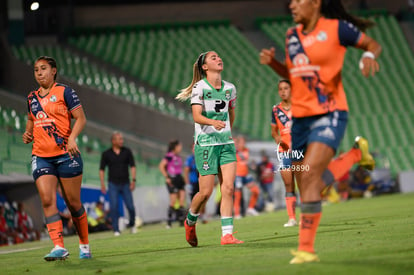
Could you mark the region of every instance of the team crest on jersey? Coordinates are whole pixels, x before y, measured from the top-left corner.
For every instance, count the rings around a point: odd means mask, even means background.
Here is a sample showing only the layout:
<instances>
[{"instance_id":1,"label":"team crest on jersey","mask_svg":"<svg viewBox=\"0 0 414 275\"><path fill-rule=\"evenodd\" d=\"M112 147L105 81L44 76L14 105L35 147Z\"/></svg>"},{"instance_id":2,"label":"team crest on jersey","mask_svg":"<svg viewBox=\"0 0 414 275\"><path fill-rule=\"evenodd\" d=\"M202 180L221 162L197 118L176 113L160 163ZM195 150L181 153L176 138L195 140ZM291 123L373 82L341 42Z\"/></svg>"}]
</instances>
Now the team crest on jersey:
<instances>
[{"instance_id":1,"label":"team crest on jersey","mask_svg":"<svg viewBox=\"0 0 414 275\"><path fill-rule=\"evenodd\" d=\"M319 41L326 41L328 37L326 32L322 31L320 31L317 35L316 39Z\"/></svg>"},{"instance_id":2,"label":"team crest on jersey","mask_svg":"<svg viewBox=\"0 0 414 275\"><path fill-rule=\"evenodd\" d=\"M225 98L228 100L230 100L231 96L231 91L229 90L228 89L225 93Z\"/></svg>"},{"instance_id":3,"label":"team crest on jersey","mask_svg":"<svg viewBox=\"0 0 414 275\"><path fill-rule=\"evenodd\" d=\"M52 95L50 99L51 102L56 102L57 100L56 96L54 95Z\"/></svg>"},{"instance_id":4,"label":"team crest on jersey","mask_svg":"<svg viewBox=\"0 0 414 275\"><path fill-rule=\"evenodd\" d=\"M207 161L204 161L203 164L202 169L206 171L210 168Z\"/></svg>"}]
</instances>

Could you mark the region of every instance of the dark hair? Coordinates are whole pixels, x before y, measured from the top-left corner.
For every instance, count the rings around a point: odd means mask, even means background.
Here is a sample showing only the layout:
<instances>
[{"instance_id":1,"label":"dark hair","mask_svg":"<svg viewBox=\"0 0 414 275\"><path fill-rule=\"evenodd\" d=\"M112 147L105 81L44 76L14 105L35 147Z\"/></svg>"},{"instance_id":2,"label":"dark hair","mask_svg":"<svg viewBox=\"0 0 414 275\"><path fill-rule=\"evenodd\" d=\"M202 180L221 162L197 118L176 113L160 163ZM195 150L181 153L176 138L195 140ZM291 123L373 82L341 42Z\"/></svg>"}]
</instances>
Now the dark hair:
<instances>
[{"instance_id":1,"label":"dark hair","mask_svg":"<svg viewBox=\"0 0 414 275\"><path fill-rule=\"evenodd\" d=\"M36 59L35 63L41 60L45 60L52 68L56 68L57 70L57 64L55 59L51 57L47 56L41 56ZM54 77L54 80L56 80L57 76L57 71Z\"/></svg>"},{"instance_id":2,"label":"dark hair","mask_svg":"<svg viewBox=\"0 0 414 275\"><path fill-rule=\"evenodd\" d=\"M179 140L173 140L169 142L168 147L168 152L172 152L176 147L177 146L180 144Z\"/></svg>"},{"instance_id":3,"label":"dark hair","mask_svg":"<svg viewBox=\"0 0 414 275\"><path fill-rule=\"evenodd\" d=\"M334 19L339 19L347 21L353 24L357 27L362 31L365 31L366 29L375 25L375 23L369 20L356 17L348 13L345 9L343 5L341 0L322 0L321 7L321 14L327 18Z\"/></svg>"},{"instance_id":4,"label":"dark hair","mask_svg":"<svg viewBox=\"0 0 414 275\"><path fill-rule=\"evenodd\" d=\"M281 83L286 83L290 86L291 86L291 82L287 79L280 79L278 83L278 87Z\"/></svg>"}]
</instances>

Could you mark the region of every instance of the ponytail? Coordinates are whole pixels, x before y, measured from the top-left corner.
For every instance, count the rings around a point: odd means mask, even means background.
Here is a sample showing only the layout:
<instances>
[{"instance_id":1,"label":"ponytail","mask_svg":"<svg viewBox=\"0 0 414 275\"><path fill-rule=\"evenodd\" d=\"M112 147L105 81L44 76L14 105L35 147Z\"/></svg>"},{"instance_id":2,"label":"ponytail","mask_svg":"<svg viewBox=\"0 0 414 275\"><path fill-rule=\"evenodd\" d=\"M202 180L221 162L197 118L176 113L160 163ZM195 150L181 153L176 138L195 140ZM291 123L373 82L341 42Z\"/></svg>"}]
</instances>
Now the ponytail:
<instances>
[{"instance_id":1,"label":"ponytail","mask_svg":"<svg viewBox=\"0 0 414 275\"><path fill-rule=\"evenodd\" d=\"M194 85L204 77L206 76L206 72L202 69L202 65L205 63L205 59L208 52L207 52L200 54L193 66L193 78L191 84L185 88L180 90L180 92L175 98L180 101L185 101L191 97L192 89Z\"/></svg>"},{"instance_id":2,"label":"ponytail","mask_svg":"<svg viewBox=\"0 0 414 275\"><path fill-rule=\"evenodd\" d=\"M353 24L361 30L361 31L365 31L366 29L375 25L375 23L369 20L364 19L356 17L348 13L345 9L343 5L341 0L322 0L321 9L321 14L327 18L334 19L338 19L347 21Z\"/></svg>"}]
</instances>

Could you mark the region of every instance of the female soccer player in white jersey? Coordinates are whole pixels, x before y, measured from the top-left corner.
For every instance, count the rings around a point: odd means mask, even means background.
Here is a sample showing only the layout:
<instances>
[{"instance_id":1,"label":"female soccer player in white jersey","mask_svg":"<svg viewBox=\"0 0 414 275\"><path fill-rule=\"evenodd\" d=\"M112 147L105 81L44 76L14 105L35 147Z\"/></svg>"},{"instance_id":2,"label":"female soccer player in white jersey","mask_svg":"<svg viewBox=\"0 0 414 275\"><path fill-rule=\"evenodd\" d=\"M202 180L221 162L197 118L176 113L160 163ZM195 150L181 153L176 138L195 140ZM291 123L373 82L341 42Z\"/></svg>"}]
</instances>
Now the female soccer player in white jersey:
<instances>
[{"instance_id":1,"label":"female soccer player in white jersey","mask_svg":"<svg viewBox=\"0 0 414 275\"><path fill-rule=\"evenodd\" d=\"M205 205L213 190L215 181L215 176L219 175L222 196L220 213L221 211L222 234L221 245L244 243L233 236L233 203L234 183L236 171L236 151L232 137L231 130L235 117L236 88L233 84L222 80L223 62L216 52L209 51L199 55L193 67L193 78L191 84L179 93L176 98L183 101L191 98L192 113L195 124L195 156L196 166L199 172L199 191L193 198L185 223L186 239L189 244L194 247L198 245L195 226L201 209Z\"/></svg>"}]
</instances>

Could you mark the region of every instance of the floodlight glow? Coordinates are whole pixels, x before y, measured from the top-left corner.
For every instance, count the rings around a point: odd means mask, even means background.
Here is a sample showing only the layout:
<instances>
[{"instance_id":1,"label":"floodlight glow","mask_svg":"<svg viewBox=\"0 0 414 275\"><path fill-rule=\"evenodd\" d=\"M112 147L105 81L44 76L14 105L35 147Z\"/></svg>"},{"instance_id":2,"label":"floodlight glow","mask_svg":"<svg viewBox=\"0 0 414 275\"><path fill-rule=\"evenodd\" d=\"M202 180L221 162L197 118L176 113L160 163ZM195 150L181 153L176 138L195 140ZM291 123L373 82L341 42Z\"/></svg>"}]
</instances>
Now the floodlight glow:
<instances>
[{"instance_id":1,"label":"floodlight glow","mask_svg":"<svg viewBox=\"0 0 414 275\"><path fill-rule=\"evenodd\" d=\"M40 5L39 6L39 2L33 2L30 7L31 10L33 11L38 10Z\"/></svg>"}]
</instances>

